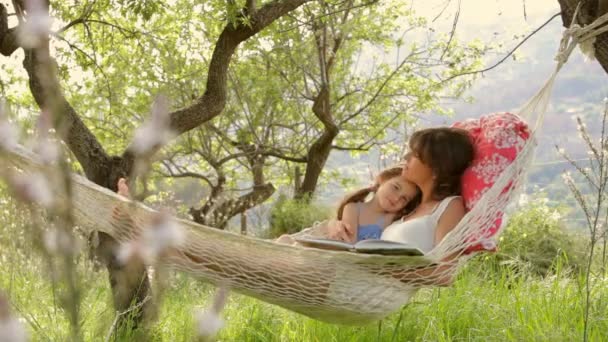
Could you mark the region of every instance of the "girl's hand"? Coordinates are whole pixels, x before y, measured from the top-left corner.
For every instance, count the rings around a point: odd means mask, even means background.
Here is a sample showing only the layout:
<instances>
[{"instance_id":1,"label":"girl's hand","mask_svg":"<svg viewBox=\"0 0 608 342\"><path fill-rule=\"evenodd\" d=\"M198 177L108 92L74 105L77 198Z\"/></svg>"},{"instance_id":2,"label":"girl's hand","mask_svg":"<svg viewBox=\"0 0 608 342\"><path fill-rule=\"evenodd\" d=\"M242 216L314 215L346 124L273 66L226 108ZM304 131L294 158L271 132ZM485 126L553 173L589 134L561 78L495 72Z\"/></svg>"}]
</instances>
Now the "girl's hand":
<instances>
[{"instance_id":1,"label":"girl's hand","mask_svg":"<svg viewBox=\"0 0 608 342\"><path fill-rule=\"evenodd\" d=\"M125 178L120 178L118 181L117 187L118 189L117 193L125 197L130 198L130 191L127 182Z\"/></svg>"},{"instance_id":2,"label":"girl's hand","mask_svg":"<svg viewBox=\"0 0 608 342\"><path fill-rule=\"evenodd\" d=\"M343 221L335 220L330 220L327 225L328 233L328 238L341 241L349 242L353 242L355 239L355 233L352 227L348 224Z\"/></svg>"}]
</instances>

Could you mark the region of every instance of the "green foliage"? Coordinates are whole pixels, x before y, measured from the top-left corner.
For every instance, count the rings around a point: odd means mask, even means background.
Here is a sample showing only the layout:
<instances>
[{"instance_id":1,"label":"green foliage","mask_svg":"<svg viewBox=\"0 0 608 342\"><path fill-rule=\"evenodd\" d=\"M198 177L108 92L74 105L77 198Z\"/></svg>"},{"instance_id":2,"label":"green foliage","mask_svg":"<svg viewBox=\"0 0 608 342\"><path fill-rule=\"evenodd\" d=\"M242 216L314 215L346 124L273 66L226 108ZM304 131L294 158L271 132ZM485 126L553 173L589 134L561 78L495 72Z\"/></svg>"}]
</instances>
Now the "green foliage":
<instances>
[{"instance_id":1,"label":"green foliage","mask_svg":"<svg viewBox=\"0 0 608 342\"><path fill-rule=\"evenodd\" d=\"M507 282L502 280L492 283L480 278L475 269L466 269L451 288L420 290L408 306L378 323L361 326L347 326L323 323L263 302L233 293L222 315L226 322L218 337L219 341L462 341L579 341L582 334L582 301L576 280L563 276ZM32 341L62 341L68 338L68 323L56 305L52 288L36 268L9 264L0 260L0 287L9 295L15 311L22 317ZM203 309L210 306L213 300L213 287L195 279L178 274L170 279L159 309L158 319L148 324L148 331L118 332L110 341L193 341L196 323L193 317L193 309ZM109 290L103 273L99 272L86 281L83 288L82 327L84 341L99 341L105 338L114 319ZM591 316L595 321L590 330L590 341L605 341L608 321L604 318L608 303L608 283L598 284L593 296L594 308ZM508 270L498 277L505 280L509 277Z\"/></svg>"},{"instance_id":2,"label":"green foliage","mask_svg":"<svg viewBox=\"0 0 608 342\"><path fill-rule=\"evenodd\" d=\"M121 7L121 11L123 15L133 14L136 15L141 15L144 20L149 20L159 9L161 5L161 1L155 0L118 0L118 3Z\"/></svg>"},{"instance_id":3,"label":"green foliage","mask_svg":"<svg viewBox=\"0 0 608 342\"><path fill-rule=\"evenodd\" d=\"M543 278L528 277L508 268L502 268L495 273L496 281L490 283L486 277L480 277L479 269L470 264L464 268L453 286L439 289L424 289L418 292L409 305L378 323L361 326L347 326L323 323L254 299L233 293L222 315L226 322L217 339L223 341L529 341L581 341L582 331L583 296L580 291L580 280L565 273ZM64 341L69 339L69 323L59 304L60 294L52 285L43 260L20 246L22 240L28 238L23 233L28 217L0 190L0 289L10 298L12 311L27 328L31 341ZM121 330L109 338L113 341L195 341L196 323L193 316L193 310L204 310L212 305L214 288L196 279L178 273L168 277L156 320L149 322L145 330L140 328L134 331ZM80 257L78 265L82 299L80 308L82 341L99 341L107 337L115 317L111 302L111 292L105 272L96 272ZM608 281L598 281L592 294L590 341L605 341L608 324L604 314L608 311ZM552 212L536 209L537 221L542 223L541 216ZM511 221L527 222L522 211Z\"/></svg>"},{"instance_id":4,"label":"green foliage","mask_svg":"<svg viewBox=\"0 0 608 342\"><path fill-rule=\"evenodd\" d=\"M312 226L316 222L329 218L331 215L331 209L326 205L316 204L304 199L299 200L295 199L290 199L286 196L281 194L272 209L270 215L270 228L267 235L272 238L277 237L283 234L290 234L298 232L304 228Z\"/></svg>"},{"instance_id":5,"label":"green foliage","mask_svg":"<svg viewBox=\"0 0 608 342\"><path fill-rule=\"evenodd\" d=\"M584 270L586 262L586 246L583 239L574 232L568 231L561 221L563 210L548 207L542 199L527 203L526 208L516 213L510 218L507 226L499 241L499 253L484 257L489 261L488 265L494 268L509 268L520 274L537 275L544 276L554 273L558 267L577 273Z\"/></svg>"}]
</instances>

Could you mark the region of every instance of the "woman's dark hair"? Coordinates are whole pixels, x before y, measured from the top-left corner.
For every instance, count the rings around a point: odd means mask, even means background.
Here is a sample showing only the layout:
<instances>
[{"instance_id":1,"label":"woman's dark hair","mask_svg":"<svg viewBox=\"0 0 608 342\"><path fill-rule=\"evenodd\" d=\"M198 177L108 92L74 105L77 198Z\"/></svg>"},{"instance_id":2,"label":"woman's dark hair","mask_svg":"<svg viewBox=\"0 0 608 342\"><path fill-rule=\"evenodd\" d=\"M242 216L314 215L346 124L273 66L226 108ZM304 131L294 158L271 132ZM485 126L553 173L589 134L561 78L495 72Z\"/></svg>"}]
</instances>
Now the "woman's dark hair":
<instances>
[{"instance_id":1,"label":"woman's dark hair","mask_svg":"<svg viewBox=\"0 0 608 342\"><path fill-rule=\"evenodd\" d=\"M379 185L393 178L401 176L402 171L402 167L393 167L381 171L376 178L375 184L371 186L358 190L346 196L341 202L337 211L337 219L342 221L342 218L345 206L349 203L363 202L370 193L376 192ZM417 188L417 193L415 197L409 201L405 207L395 215L394 220L397 220L410 213L416 208L421 201L421 191Z\"/></svg>"},{"instance_id":2,"label":"woman's dark hair","mask_svg":"<svg viewBox=\"0 0 608 342\"><path fill-rule=\"evenodd\" d=\"M474 147L470 136L467 131L459 128L447 127L432 128L424 129L415 132L410 139L409 144L411 153L421 161L432 169L435 180L435 185L431 196L436 200L440 200L449 196L460 195L461 189L461 178L463 173L473 160L474 156Z\"/></svg>"}]
</instances>

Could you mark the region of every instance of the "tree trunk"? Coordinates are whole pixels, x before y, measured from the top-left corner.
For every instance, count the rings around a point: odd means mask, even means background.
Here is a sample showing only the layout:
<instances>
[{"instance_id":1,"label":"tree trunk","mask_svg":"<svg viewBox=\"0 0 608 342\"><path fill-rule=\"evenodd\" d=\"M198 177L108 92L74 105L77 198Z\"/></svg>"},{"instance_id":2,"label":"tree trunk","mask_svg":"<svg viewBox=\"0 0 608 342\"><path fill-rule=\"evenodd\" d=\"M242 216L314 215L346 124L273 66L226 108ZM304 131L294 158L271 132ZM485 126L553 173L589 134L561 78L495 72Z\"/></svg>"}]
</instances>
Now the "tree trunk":
<instances>
[{"instance_id":1,"label":"tree trunk","mask_svg":"<svg viewBox=\"0 0 608 342\"><path fill-rule=\"evenodd\" d=\"M301 185L297 190L294 197L297 199L310 200L316 188L320 176L331 151L334 138L338 135L339 130L333 121L331 116L330 93L329 88L326 84L321 90L313 105L313 111L324 125L325 129L323 133L312 145L307 154L307 161L305 175Z\"/></svg>"},{"instance_id":2,"label":"tree trunk","mask_svg":"<svg viewBox=\"0 0 608 342\"><path fill-rule=\"evenodd\" d=\"M86 177L97 184L116 191L117 180L130 174L133 168L134 156L130 150L125 151L122 156L109 156L94 135L84 124L75 110L63 96L61 87L54 72L55 62L51 57L47 39L46 46L32 50L24 49L25 55L23 66L28 74L30 91L41 110L52 112L56 130L73 153L84 170ZM223 29L215 46L208 71L206 92L190 106L170 113L170 125L179 134L195 128L217 116L223 111L226 99L226 75L231 58L239 44L256 34L277 19L311 0L274 0L257 9L254 1L248 1L246 10L249 21L229 23ZM106 263L113 292L116 311L126 311L130 305L138 304L141 309L146 307L142 301L149 293L149 284L144 265L134 260L130 264L123 266L116 261L115 254L118 244L112 237L100 233L97 253ZM0 4L0 54L10 56L21 47L17 38L17 28L8 28L8 13L4 4ZM268 193L269 189L275 190L270 184L255 188L247 199ZM142 318L141 311L133 317ZM237 206L246 204L236 202Z\"/></svg>"},{"instance_id":3,"label":"tree trunk","mask_svg":"<svg viewBox=\"0 0 608 342\"><path fill-rule=\"evenodd\" d=\"M580 26L592 23L595 19L604 14L608 11L608 0L587 0L582 3L578 18ZM607 74L608 72L608 33L604 33L598 36L597 36L594 45L596 58ZM572 21L572 17L577 6L580 0L557 0L561 8L561 14L564 27L569 27Z\"/></svg>"},{"instance_id":4,"label":"tree trunk","mask_svg":"<svg viewBox=\"0 0 608 342\"><path fill-rule=\"evenodd\" d=\"M49 55L49 46L31 50L25 50L24 67L28 74L30 89L38 105L43 111L52 110L54 126L63 140L74 154L83 168L87 178L99 185L117 192L117 182L120 177L127 177L131 172L134 158L131 153L126 153L121 157L108 155L92 133L85 125L63 95L59 84L54 72L55 62ZM132 304L140 304L138 310L131 315L134 327L138 326L144 313L151 309L148 304L141 301L150 293L150 285L143 261L133 258L124 265L116 260L116 254L120 244L108 234L99 233L99 243L95 248L95 254L99 256L106 266L113 294L115 310L122 312L128 310Z\"/></svg>"}]
</instances>

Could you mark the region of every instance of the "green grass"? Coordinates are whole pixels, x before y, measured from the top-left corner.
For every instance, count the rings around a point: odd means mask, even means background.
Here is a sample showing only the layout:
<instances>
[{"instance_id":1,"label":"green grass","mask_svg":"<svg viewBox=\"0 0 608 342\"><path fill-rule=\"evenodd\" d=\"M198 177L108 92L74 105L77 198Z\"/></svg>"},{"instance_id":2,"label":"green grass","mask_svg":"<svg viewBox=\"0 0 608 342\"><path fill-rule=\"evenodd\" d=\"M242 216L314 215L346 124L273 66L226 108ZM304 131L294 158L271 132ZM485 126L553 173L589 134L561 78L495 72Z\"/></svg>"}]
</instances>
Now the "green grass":
<instances>
[{"instance_id":1,"label":"green grass","mask_svg":"<svg viewBox=\"0 0 608 342\"><path fill-rule=\"evenodd\" d=\"M222 341L531 341L573 341L582 339L583 311L579 280L560 275L544 278L509 277L507 271L503 277L480 275L480 264L475 264L464 271L452 288L421 290L411 304L381 322L363 326L346 326L327 324L233 293L223 314L227 324L218 337ZM69 337L69 324L58 304L61 297L34 262L25 262L21 265L4 255L0 264L0 286L9 297L18 313L27 323L33 341L63 341ZM193 310L197 307L206 307L214 292L213 287L179 274L174 275L163 297L158 319L150 325L147 332L140 331L116 337L117 340L190 341L194 338ZM81 287L83 291L81 310L81 327L83 338L88 341L103 340L114 319L105 272L94 272L87 267L81 267ZM608 339L608 281L595 286L592 321L590 336L591 341L602 341Z\"/></svg>"},{"instance_id":2,"label":"green grass","mask_svg":"<svg viewBox=\"0 0 608 342\"><path fill-rule=\"evenodd\" d=\"M250 298L233 293L223 314L226 324L218 336L219 341L487 341L580 341L583 335L584 278L562 272L559 262L544 279L525 267L502 266L493 256L474 260L462 271L453 287L421 290L409 305L380 322L364 326L346 326L326 324ZM2 202L4 209L0 211L0 290L8 296L16 313L25 323L32 341L67 341L70 335L70 325L61 305L63 299L62 288L53 288L46 260L34 252L25 229L26 221L9 202ZM129 332L123 331L113 336L112 340L123 341L139 340L150 341L194 341L194 309L209 307L215 288L182 274L173 274L161 299L158 317L144 329ZM104 270L94 271L90 262L83 254L78 261L78 280L81 291L80 328L82 338L86 341L104 341L115 318L107 275ZM608 279L594 281L589 337L591 341L608 341Z\"/></svg>"}]
</instances>

